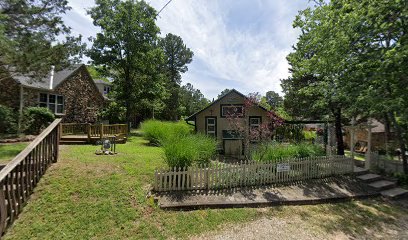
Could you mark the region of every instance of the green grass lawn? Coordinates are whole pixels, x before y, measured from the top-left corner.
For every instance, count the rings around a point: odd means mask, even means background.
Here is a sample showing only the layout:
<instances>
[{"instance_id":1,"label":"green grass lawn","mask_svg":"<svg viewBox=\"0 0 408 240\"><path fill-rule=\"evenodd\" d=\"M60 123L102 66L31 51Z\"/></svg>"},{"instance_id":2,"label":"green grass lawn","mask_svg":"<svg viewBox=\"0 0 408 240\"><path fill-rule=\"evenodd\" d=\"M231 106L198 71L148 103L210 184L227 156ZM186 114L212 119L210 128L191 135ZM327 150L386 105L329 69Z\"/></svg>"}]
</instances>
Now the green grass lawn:
<instances>
[{"instance_id":1,"label":"green grass lawn","mask_svg":"<svg viewBox=\"0 0 408 240\"><path fill-rule=\"evenodd\" d=\"M193 211L163 211L155 205L152 198L145 197L150 190L155 168L164 167L163 153L162 148L149 146L146 141L139 137L133 137L124 145L117 145L118 154L114 156L98 156L94 154L98 146L62 146L59 161L51 166L36 188L34 193L22 213L5 235L4 239L145 239L185 238L219 229L227 224L250 221L261 217L289 219L295 215L301 217L308 231L323 232L342 231L352 235L366 234L368 230L387 224L397 224L400 218L407 215L407 210L390 204L374 200L356 201L347 203L310 206L297 206L275 207L259 209L253 208L227 209L209 209Z\"/></svg>"},{"instance_id":2,"label":"green grass lawn","mask_svg":"<svg viewBox=\"0 0 408 240\"><path fill-rule=\"evenodd\" d=\"M365 155L360 153L356 153L355 151L354 155L354 159L362 161L365 161ZM345 150L345 156L350 157L351 157L351 152L347 150Z\"/></svg>"},{"instance_id":3,"label":"green grass lawn","mask_svg":"<svg viewBox=\"0 0 408 240\"><path fill-rule=\"evenodd\" d=\"M6 164L11 160L27 146L29 144L26 142L22 142L24 143L19 143L1 144L0 147L0 164Z\"/></svg>"}]
</instances>

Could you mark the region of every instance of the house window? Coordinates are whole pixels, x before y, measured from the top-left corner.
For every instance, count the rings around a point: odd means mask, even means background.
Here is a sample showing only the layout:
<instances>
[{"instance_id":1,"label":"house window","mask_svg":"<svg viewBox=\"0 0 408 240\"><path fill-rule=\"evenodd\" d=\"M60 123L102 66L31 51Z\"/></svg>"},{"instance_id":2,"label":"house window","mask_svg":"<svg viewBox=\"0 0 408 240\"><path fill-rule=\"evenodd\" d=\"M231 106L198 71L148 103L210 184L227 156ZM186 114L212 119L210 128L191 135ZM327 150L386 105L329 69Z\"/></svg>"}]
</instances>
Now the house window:
<instances>
[{"instance_id":1,"label":"house window","mask_svg":"<svg viewBox=\"0 0 408 240\"><path fill-rule=\"evenodd\" d=\"M261 117L249 117L249 125L251 130L255 129L259 129L259 128L261 124Z\"/></svg>"},{"instance_id":2,"label":"house window","mask_svg":"<svg viewBox=\"0 0 408 240\"><path fill-rule=\"evenodd\" d=\"M250 133L249 131L250 140L251 142L255 142L259 141L260 134L259 129L260 131L261 121L261 117L249 117L249 125Z\"/></svg>"},{"instance_id":3,"label":"house window","mask_svg":"<svg viewBox=\"0 0 408 240\"><path fill-rule=\"evenodd\" d=\"M56 114L63 114L64 112L64 101L63 96L59 95L43 93L40 93L39 104L40 107L47 107L51 110L50 111Z\"/></svg>"},{"instance_id":4,"label":"house window","mask_svg":"<svg viewBox=\"0 0 408 240\"><path fill-rule=\"evenodd\" d=\"M110 92L111 88L110 86L104 86L104 93L103 91L104 95L106 95Z\"/></svg>"},{"instance_id":5,"label":"house window","mask_svg":"<svg viewBox=\"0 0 408 240\"><path fill-rule=\"evenodd\" d=\"M217 127L216 125L217 121L216 123L216 118L214 117L207 117L206 120L206 134L211 136L216 137L216 127Z\"/></svg>"},{"instance_id":6,"label":"house window","mask_svg":"<svg viewBox=\"0 0 408 240\"><path fill-rule=\"evenodd\" d=\"M238 117L243 117L244 114L243 110L243 106L241 105L223 105L225 106L221 106L221 117L233 116Z\"/></svg>"}]
</instances>

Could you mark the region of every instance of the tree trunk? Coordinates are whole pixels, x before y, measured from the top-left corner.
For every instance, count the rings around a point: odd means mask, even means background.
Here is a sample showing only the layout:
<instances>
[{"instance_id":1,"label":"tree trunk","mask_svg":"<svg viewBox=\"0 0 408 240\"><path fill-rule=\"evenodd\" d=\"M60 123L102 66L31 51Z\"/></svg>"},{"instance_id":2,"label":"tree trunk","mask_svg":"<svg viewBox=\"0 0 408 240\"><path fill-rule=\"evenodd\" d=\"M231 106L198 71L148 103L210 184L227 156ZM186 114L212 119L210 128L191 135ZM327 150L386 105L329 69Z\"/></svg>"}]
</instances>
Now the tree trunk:
<instances>
[{"instance_id":1,"label":"tree trunk","mask_svg":"<svg viewBox=\"0 0 408 240\"><path fill-rule=\"evenodd\" d=\"M394 126L397 139L400 147L402 160L403 162L403 169L405 174L408 174L408 165L406 153L406 145L402 135L402 131L401 127L396 120L396 119L393 113L390 112L389 111L388 116L390 120Z\"/></svg>"},{"instance_id":2,"label":"tree trunk","mask_svg":"<svg viewBox=\"0 0 408 240\"><path fill-rule=\"evenodd\" d=\"M342 130L341 117L341 108L333 108L332 111L335 118L335 132L337 143L337 155L344 155L344 147Z\"/></svg>"}]
</instances>

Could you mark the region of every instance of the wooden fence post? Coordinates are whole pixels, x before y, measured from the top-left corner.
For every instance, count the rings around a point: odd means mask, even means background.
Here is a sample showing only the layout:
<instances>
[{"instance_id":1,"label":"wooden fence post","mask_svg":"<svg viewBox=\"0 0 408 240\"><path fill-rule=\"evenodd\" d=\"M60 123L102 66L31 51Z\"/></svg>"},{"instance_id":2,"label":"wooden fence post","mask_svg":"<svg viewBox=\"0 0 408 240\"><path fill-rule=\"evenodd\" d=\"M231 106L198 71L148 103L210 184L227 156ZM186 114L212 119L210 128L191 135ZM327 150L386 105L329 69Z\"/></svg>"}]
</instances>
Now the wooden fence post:
<instances>
[{"instance_id":1,"label":"wooden fence post","mask_svg":"<svg viewBox=\"0 0 408 240\"><path fill-rule=\"evenodd\" d=\"M5 231L7 225L6 224L7 216L6 201L4 192L3 187L4 182L2 181L0 185L0 236L2 236Z\"/></svg>"},{"instance_id":2,"label":"wooden fence post","mask_svg":"<svg viewBox=\"0 0 408 240\"><path fill-rule=\"evenodd\" d=\"M90 143L91 141L91 125L92 124L88 123L87 128L87 142Z\"/></svg>"},{"instance_id":3,"label":"wooden fence post","mask_svg":"<svg viewBox=\"0 0 408 240\"><path fill-rule=\"evenodd\" d=\"M100 127L100 138L102 141L103 137L103 124L101 124Z\"/></svg>"}]
</instances>

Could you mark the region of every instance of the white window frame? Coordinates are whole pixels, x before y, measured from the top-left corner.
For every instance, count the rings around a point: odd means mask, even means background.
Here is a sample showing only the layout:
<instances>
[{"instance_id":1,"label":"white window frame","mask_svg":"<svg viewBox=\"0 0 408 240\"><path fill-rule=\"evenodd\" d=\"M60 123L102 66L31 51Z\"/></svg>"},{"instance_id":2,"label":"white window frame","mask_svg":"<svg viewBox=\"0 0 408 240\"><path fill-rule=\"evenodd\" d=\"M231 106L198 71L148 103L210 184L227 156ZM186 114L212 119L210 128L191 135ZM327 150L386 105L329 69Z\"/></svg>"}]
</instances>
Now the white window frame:
<instances>
[{"instance_id":1,"label":"white window frame","mask_svg":"<svg viewBox=\"0 0 408 240\"><path fill-rule=\"evenodd\" d=\"M241 114L238 114L237 117L243 117L244 115L244 109L243 105L225 105L221 106L221 117L228 117L228 113L226 113L224 109L227 108L241 108Z\"/></svg>"},{"instance_id":2,"label":"white window frame","mask_svg":"<svg viewBox=\"0 0 408 240\"><path fill-rule=\"evenodd\" d=\"M111 88L110 86L106 86L105 84L103 92L105 96L106 95L110 92Z\"/></svg>"},{"instance_id":3,"label":"white window frame","mask_svg":"<svg viewBox=\"0 0 408 240\"><path fill-rule=\"evenodd\" d=\"M65 110L64 101L64 96L55 94L45 93L40 93L39 96L39 106L44 105L46 105L42 107L47 107L52 112L57 115L64 115ZM47 102L41 100L41 96L42 94L46 95ZM54 96L55 98L55 99L52 103L50 100L50 96ZM62 111L57 113L59 105L61 108L62 106ZM58 103L58 98L62 98L62 103ZM53 109L52 110L51 106L54 105Z\"/></svg>"},{"instance_id":4,"label":"white window frame","mask_svg":"<svg viewBox=\"0 0 408 240\"><path fill-rule=\"evenodd\" d=\"M249 117L249 123L250 129L258 128L259 130L262 121L261 118L262 117ZM250 121L254 119L258 120L258 123L255 124Z\"/></svg>"},{"instance_id":5,"label":"white window frame","mask_svg":"<svg viewBox=\"0 0 408 240\"><path fill-rule=\"evenodd\" d=\"M206 134L211 136L216 137L217 127L217 118L215 117L207 117L206 120ZM209 127L212 126L214 127L214 130L211 130L210 132ZM214 120L214 123L209 123L209 120Z\"/></svg>"}]
</instances>

